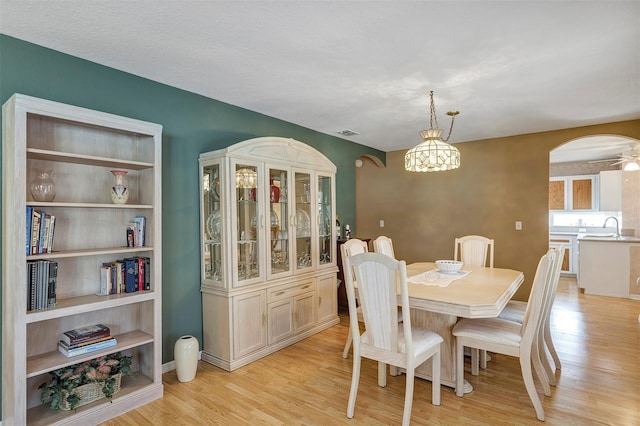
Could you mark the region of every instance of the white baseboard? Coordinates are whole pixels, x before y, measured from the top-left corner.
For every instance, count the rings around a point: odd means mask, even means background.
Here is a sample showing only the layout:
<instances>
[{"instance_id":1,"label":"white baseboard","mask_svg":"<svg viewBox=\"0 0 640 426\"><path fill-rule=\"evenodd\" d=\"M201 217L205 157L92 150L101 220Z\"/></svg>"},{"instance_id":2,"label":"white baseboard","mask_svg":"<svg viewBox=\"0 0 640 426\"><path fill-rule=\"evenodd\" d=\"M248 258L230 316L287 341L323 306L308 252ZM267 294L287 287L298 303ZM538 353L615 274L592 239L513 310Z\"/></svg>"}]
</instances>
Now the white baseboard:
<instances>
[{"instance_id":1,"label":"white baseboard","mask_svg":"<svg viewBox=\"0 0 640 426\"><path fill-rule=\"evenodd\" d=\"M166 363L162 365L162 374L172 371L176 369L175 360ZM202 360L202 351L199 351L198 356L198 360ZM2 426L1 422L0 421L0 426Z\"/></svg>"}]
</instances>

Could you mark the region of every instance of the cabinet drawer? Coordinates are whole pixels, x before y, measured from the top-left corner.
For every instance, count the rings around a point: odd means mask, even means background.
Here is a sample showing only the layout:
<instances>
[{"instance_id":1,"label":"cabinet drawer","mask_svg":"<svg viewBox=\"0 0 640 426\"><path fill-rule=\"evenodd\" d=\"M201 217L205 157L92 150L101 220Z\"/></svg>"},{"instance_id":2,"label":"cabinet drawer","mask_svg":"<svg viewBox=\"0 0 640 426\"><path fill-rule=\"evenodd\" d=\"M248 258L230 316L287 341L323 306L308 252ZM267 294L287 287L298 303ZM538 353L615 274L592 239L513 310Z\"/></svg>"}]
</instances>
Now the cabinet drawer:
<instances>
[{"instance_id":1,"label":"cabinet drawer","mask_svg":"<svg viewBox=\"0 0 640 426\"><path fill-rule=\"evenodd\" d=\"M313 278L308 280L286 284L269 289L268 290L267 301L270 302L287 298L292 297L299 294L310 291L314 289L314 282Z\"/></svg>"}]
</instances>

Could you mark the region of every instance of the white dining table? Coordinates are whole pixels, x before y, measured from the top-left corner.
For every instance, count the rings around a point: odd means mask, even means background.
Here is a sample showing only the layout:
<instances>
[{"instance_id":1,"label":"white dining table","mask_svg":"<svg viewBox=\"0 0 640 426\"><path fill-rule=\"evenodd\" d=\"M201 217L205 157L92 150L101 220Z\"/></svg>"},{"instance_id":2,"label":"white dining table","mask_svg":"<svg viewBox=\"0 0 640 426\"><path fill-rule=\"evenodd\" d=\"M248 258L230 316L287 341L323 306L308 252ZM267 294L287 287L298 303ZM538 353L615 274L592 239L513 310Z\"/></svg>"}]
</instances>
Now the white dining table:
<instances>
[{"instance_id":1,"label":"white dining table","mask_svg":"<svg viewBox=\"0 0 640 426\"><path fill-rule=\"evenodd\" d=\"M480 267L463 267L462 271L470 271L464 277L454 280L446 288L432 285L408 283L411 324L431 330L441 335L444 341L441 347L441 384L455 388L456 376L456 347L454 338L451 332L460 317L467 318L478 318L497 317L525 279L523 272L512 269ZM435 263L426 262L407 264L407 276L411 277L435 269ZM416 369L416 377L431 380L431 361L429 360ZM474 388L465 380L465 393L470 393Z\"/></svg>"}]
</instances>

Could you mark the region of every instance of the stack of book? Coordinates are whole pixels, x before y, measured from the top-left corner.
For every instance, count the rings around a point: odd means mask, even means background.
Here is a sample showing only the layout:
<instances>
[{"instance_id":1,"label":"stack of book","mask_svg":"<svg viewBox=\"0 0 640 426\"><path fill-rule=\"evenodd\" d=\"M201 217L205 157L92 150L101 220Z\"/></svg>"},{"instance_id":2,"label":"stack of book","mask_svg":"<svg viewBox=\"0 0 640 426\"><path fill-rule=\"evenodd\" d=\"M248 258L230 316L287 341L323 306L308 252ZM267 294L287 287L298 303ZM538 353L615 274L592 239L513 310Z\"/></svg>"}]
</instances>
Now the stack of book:
<instances>
[{"instance_id":1,"label":"stack of book","mask_svg":"<svg viewBox=\"0 0 640 426\"><path fill-rule=\"evenodd\" d=\"M117 344L117 340L110 335L110 329L106 326L101 324L97 324L66 331L61 334L58 348L61 353L68 357L80 355L114 346Z\"/></svg>"},{"instance_id":2,"label":"stack of book","mask_svg":"<svg viewBox=\"0 0 640 426\"><path fill-rule=\"evenodd\" d=\"M30 206L26 206L26 254L31 255L44 254L53 252L54 233L56 217L41 210L38 210Z\"/></svg>"},{"instance_id":3,"label":"stack of book","mask_svg":"<svg viewBox=\"0 0 640 426\"><path fill-rule=\"evenodd\" d=\"M127 240L127 247L143 247L145 244L146 222L145 216L137 216L128 224L126 232Z\"/></svg>"},{"instance_id":4,"label":"stack of book","mask_svg":"<svg viewBox=\"0 0 640 426\"><path fill-rule=\"evenodd\" d=\"M37 310L54 309L56 302L56 293L58 270L58 264L56 261L42 260L36 261L27 261L27 311Z\"/></svg>"},{"instance_id":5,"label":"stack of book","mask_svg":"<svg viewBox=\"0 0 640 426\"><path fill-rule=\"evenodd\" d=\"M106 262L102 264L100 272L100 288L98 294L102 296L111 294L128 293L150 290L150 257L132 257L110 262Z\"/></svg>"}]
</instances>

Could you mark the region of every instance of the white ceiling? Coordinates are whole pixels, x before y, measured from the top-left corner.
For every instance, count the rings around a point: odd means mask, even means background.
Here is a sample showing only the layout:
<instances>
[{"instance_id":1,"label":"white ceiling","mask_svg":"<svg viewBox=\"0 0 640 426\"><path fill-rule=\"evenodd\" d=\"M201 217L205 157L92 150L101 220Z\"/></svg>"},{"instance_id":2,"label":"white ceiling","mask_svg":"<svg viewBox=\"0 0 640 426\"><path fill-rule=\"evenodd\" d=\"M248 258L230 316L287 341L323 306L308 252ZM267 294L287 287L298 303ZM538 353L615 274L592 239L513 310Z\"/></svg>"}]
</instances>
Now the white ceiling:
<instances>
[{"instance_id":1,"label":"white ceiling","mask_svg":"<svg viewBox=\"0 0 640 426\"><path fill-rule=\"evenodd\" d=\"M420 142L418 132L429 127L428 92L433 89L440 127L448 131L447 110L460 110L450 142L460 142L640 118L640 1L586 1L190 1L87 1L83 0L31 1L1 0L0 5L0 32L11 36L329 134L348 129L360 133L346 139L385 151L406 149ZM606 137L591 141L597 151L616 145Z\"/></svg>"}]
</instances>

